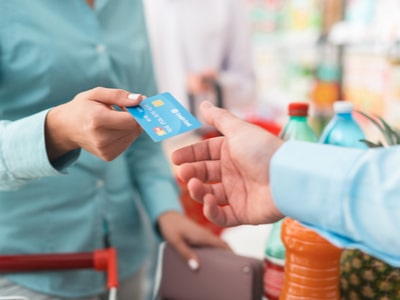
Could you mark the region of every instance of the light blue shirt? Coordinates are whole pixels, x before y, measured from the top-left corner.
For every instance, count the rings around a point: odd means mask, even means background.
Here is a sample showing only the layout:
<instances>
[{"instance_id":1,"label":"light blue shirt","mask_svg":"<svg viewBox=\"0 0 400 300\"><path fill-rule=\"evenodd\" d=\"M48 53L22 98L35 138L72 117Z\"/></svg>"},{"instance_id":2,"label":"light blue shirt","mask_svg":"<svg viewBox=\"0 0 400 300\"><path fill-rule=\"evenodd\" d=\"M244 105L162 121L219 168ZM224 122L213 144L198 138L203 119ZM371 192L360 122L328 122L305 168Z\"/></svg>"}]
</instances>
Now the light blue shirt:
<instances>
[{"instance_id":1,"label":"light blue shirt","mask_svg":"<svg viewBox=\"0 0 400 300\"><path fill-rule=\"evenodd\" d=\"M160 144L152 142L145 134L141 135L124 154L111 162L107 163L82 150L70 153L54 167L48 161L45 148L44 121L48 109L70 100L78 93L97 86L121 88L133 92L151 96L157 92L152 69L142 4L140 0L96 0L96 8L92 11L84 0L14 0L0 2L0 254L75 252L91 251L103 247L103 222L108 225L111 243L118 251L120 279L124 279L140 267L149 249L149 220L154 224L160 214L168 210L181 210L178 199L177 187ZM105 291L104 274L89 270L80 271L24 274L7 274L8 279L34 290L67 297L79 297ZM147 212L150 219L143 212Z\"/></svg>"},{"instance_id":2,"label":"light blue shirt","mask_svg":"<svg viewBox=\"0 0 400 300\"><path fill-rule=\"evenodd\" d=\"M270 172L272 193L278 209L284 214L298 220L315 229L323 236L338 246L343 247L360 249L395 266L400 266L400 146L363 150L293 141L288 141L281 147L273 158Z\"/></svg>"}]
</instances>

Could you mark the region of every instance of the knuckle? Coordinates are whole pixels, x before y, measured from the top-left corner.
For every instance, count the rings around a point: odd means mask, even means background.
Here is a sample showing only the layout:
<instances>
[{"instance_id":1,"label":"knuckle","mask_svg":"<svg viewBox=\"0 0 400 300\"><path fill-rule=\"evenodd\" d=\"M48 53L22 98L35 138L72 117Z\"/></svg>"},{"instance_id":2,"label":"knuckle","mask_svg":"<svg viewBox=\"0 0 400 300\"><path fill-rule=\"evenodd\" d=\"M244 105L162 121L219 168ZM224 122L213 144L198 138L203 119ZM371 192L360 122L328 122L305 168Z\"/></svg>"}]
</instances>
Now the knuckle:
<instances>
[{"instance_id":1,"label":"knuckle","mask_svg":"<svg viewBox=\"0 0 400 300\"><path fill-rule=\"evenodd\" d=\"M99 94L104 89L100 87L93 87L95 88L78 93L76 97L79 98L90 98L94 96L95 95Z\"/></svg>"},{"instance_id":2,"label":"knuckle","mask_svg":"<svg viewBox=\"0 0 400 300\"><path fill-rule=\"evenodd\" d=\"M126 98L128 93L124 90L120 89L115 89L115 96L117 99L122 98Z\"/></svg>"},{"instance_id":3,"label":"knuckle","mask_svg":"<svg viewBox=\"0 0 400 300\"><path fill-rule=\"evenodd\" d=\"M100 126L101 128L100 122L95 118L90 119L87 123L87 128L90 134L91 132L92 134L99 130Z\"/></svg>"},{"instance_id":4,"label":"knuckle","mask_svg":"<svg viewBox=\"0 0 400 300\"><path fill-rule=\"evenodd\" d=\"M92 88L89 92L94 93L92 94L97 94L103 92L104 90L104 88L102 87L94 87L96 88Z\"/></svg>"}]
</instances>

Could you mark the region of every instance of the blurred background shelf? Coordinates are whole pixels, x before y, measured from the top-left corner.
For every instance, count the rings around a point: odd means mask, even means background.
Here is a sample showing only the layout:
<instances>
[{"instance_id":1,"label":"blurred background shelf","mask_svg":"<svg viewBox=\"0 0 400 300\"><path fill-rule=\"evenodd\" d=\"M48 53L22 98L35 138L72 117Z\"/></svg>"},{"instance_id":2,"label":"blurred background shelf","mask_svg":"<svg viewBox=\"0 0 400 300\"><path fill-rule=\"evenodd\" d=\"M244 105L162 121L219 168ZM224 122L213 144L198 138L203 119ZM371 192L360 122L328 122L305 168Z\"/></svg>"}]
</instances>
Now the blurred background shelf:
<instances>
[{"instance_id":1,"label":"blurred background shelf","mask_svg":"<svg viewBox=\"0 0 400 300\"><path fill-rule=\"evenodd\" d=\"M318 134L332 114L332 105L335 100L348 100L354 103L356 109L380 115L396 126L400 124L400 1L393 0L247 0L248 13L252 28L254 62L258 85L256 114L283 124L286 119L286 108L288 103L294 101L303 101L310 102L314 128ZM363 127L368 126L366 120L359 120Z\"/></svg>"}]
</instances>

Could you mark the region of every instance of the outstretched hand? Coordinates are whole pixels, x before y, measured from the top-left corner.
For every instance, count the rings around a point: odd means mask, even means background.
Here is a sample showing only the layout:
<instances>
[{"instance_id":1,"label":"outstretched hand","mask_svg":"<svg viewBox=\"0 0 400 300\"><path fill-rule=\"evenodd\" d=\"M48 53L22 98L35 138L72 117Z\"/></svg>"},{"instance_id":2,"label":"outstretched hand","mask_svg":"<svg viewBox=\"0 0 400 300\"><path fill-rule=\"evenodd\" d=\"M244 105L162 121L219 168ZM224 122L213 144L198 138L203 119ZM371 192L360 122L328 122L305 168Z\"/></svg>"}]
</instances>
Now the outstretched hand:
<instances>
[{"instance_id":1,"label":"outstretched hand","mask_svg":"<svg viewBox=\"0 0 400 300\"><path fill-rule=\"evenodd\" d=\"M223 136L206 140L177 150L172 155L173 164L179 165L178 175L188 186L191 196L204 204L203 211L206 217L211 221L221 226L232 226L242 224L253 224L272 223L283 217L273 201L270 187L269 170L271 158L277 149L282 145L283 141L259 127L244 121L232 115L226 110L218 108L207 102L203 102L201 106L201 112L207 122L221 132Z\"/></svg>"}]
</instances>

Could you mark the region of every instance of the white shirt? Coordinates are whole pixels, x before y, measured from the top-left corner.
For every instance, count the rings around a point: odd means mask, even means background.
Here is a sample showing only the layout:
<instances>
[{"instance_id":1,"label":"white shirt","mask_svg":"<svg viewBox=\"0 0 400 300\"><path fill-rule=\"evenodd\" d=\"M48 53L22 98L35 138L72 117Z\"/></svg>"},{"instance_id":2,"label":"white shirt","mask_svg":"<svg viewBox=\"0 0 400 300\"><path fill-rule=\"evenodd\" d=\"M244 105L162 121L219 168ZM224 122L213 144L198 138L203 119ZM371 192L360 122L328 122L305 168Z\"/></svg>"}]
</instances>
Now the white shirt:
<instances>
[{"instance_id":1,"label":"white shirt","mask_svg":"<svg viewBox=\"0 0 400 300\"><path fill-rule=\"evenodd\" d=\"M144 0L154 65L159 91L169 91L178 98L185 107L189 108L186 86L186 74L193 72L199 72L209 68L218 71L218 80L222 87L224 106L234 112L238 112L251 105L255 100L255 80L251 50L251 42L249 25L243 0ZM209 95L204 95L201 100L209 99Z\"/></svg>"}]
</instances>

